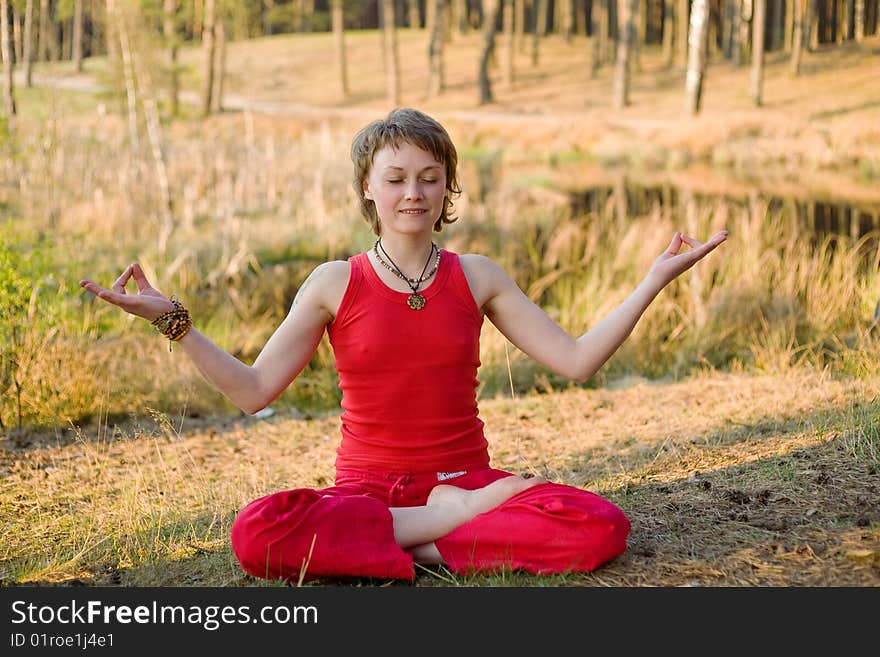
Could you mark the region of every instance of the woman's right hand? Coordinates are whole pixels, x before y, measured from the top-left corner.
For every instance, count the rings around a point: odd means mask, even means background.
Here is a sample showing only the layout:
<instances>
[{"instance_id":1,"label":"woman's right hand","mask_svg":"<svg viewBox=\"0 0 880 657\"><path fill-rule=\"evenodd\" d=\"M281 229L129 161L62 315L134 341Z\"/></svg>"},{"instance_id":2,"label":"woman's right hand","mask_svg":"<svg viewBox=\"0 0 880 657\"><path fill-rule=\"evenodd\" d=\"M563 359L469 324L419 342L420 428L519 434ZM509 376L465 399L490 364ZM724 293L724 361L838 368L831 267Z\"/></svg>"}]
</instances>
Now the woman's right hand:
<instances>
[{"instance_id":1,"label":"woman's right hand","mask_svg":"<svg viewBox=\"0 0 880 657\"><path fill-rule=\"evenodd\" d=\"M103 287L85 278L79 282L80 286L104 300L119 307L129 313L146 319L151 322L164 313L175 309L174 304L166 297L149 283L138 263L133 263L124 271L109 289ZM125 286L130 278L134 278L138 291L137 295L126 293Z\"/></svg>"}]
</instances>

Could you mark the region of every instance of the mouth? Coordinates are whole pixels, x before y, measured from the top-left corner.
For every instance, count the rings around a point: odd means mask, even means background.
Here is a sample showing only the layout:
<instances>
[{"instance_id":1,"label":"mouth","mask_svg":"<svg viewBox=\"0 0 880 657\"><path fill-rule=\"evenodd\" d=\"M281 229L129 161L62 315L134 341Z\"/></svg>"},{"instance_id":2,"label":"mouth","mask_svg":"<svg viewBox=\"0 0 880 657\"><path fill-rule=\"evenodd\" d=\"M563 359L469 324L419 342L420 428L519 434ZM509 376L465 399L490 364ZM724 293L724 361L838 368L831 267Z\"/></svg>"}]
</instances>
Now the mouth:
<instances>
[{"instance_id":1,"label":"mouth","mask_svg":"<svg viewBox=\"0 0 880 657\"><path fill-rule=\"evenodd\" d=\"M425 209L418 209L410 208L408 209L403 209L399 211L402 214L414 216L422 215L428 211Z\"/></svg>"}]
</instances>

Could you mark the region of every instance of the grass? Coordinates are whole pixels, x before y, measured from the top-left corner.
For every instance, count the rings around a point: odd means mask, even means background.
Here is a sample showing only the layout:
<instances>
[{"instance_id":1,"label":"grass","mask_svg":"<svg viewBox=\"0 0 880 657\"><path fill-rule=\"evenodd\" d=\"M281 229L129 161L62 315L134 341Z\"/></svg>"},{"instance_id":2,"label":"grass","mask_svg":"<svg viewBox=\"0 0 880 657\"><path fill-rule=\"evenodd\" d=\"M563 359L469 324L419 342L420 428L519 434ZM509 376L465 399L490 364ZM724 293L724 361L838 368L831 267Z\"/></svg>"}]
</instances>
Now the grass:
<instances>
[{"instance_id":1,"label":"grass","mask_svg":"<svg viewBox=\"0 0 880 657\"><path fill-rule=\"evenodd\" d=\"M457 577L443 568L418 568L414 586L750 586L880 586L880 519L876 503L880 482L876 425L878 379L836 381L810 369L794 369L783 375L738 375L712 373L670 385L639 383L623 389L580 390L486 401L481 405L495 465L517 473L536 473L602 494L623 508L634 524L627 553L594 573L540 578L512 572ZM267 420L221 417L193 419L154 413L126 423L99 423L31 437L2 451L3 486L0 501L7 540L1 556L3 583L145 586L276 586L242 574L228 546L228 530L238 508L258 496L289 487L330 485L338 427L336 415L306 419L281 413ZM376 585L382 582L363 580L315 580L306 585Z\"/></svg>"},{"instance_id":2,"label":"grass","mask_svg":"<svg viewBox=\"0 0 880 657\"><path fill-rule=\"evenodd\" d=\"M879 42L807 54L804 77L790 80L782 57L768 56L766 103L759 111L747 104L747 72L717 62L710 67L704 112L696 120L681 116L681 72L660 70L658 52L645 51L629 109L609 112L610 70L586 80L585 43L549 38L537 69L521 61L515 86L498 86L495 106L477 107L474 60L479 36L471 34L448 51L449 91L433 100L405 82L402 102L427 109L446 123L460 148L463 195L457 205L463 219L439 236L446 249L487 253L508 269L525 291L569 331L583 331L623 299L679 227L704 236L723 226L732 232L724 250L663 292L624 346L588 386L572 386L534 365L487 323L482 340L479 398L495 465L519 473L536 473L607 496L623 508L634 523L628 552L596 573L540 578L509 572L460 578L441 568L419 568L415 586L807 586L879 585L880 581L878 370L876 360L877 232L856 239L808 233L789 206L771 207L764 196L784 192L875 207L879 113L874 86ZM353 77L351 98L334 98L327 36L268 38L230 46L229 111L201 122L188 113L161 126L175 226L162 244L156 169L143 130L139 149L131 145L120 94L40 87L21 92L22 116L5 145L0 204L16 235L0 248L40 250L52 271L29 301L20 355L25 426L10 430L10 388L0 401L6 428L0 441L0 525L7 539L0 548L0 584L147 586L278 586L243 575L229 548L229 527L237 511L255 497L287 487L330 485L338 430L338 393L327 343L266 420L241 416L147 326L81 294L74 282L85 275L107 283L137 258L160 289L184 295L202 330L237 357L251 360L284 314L299 284L317 263L358 252L371 243L349 190L348 144L355 128L386 111L380 70ZM599 206L574 210L571 191L620 179L612 165L644 180L693 191L692 203L621 215L612 195ZM102 60L89 60L81 79L55 63L37 73L112 84L113 74ZM425 35L402 32L403 81L414 80ZM379 50L376 33L350 34L350 61L370 61ZM198 52L184 48L185 88L198 89ZM276 114L248 109L246 100L281 102ZM316 583L345 586L386 583L342 580ZM728 193L753 201L725 203Z\"/></svg>"}]
</instances>

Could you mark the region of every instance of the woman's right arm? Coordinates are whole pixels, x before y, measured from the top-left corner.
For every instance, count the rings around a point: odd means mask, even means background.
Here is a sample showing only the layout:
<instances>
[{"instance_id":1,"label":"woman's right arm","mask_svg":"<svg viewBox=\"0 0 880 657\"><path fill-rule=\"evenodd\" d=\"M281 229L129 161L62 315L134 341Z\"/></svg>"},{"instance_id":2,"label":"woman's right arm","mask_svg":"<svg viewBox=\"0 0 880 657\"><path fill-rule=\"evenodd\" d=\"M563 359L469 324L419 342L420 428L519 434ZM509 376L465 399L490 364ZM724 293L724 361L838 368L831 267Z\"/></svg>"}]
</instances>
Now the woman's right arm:
<instances>
[{"instance_id":1,"label":"woman's right arm","mask_svg":"<svg viewBox=\"0 0 880 657\"><path fill-rule=\"evenodd\" d=\"M333 318L327 301L334 290L339 287L343 268L347 268L347 263L332 262L319 265L300 287L289 313L264 346L253 365L249 366L222 349L194 327L178 342L204 377L233 403L247 413L256 413L277 398L302 370L313 356L323 334L326 324ZM89 280L80 281L80 285L100 298L130 313L152 321L161 314L174 308L171 301L150 285L138 264L133 264L127 268L110 289L104 288ZM138 288L138 294L126 294L125 285L129 278L134 278Z\"/></svg>"}]
</instances>

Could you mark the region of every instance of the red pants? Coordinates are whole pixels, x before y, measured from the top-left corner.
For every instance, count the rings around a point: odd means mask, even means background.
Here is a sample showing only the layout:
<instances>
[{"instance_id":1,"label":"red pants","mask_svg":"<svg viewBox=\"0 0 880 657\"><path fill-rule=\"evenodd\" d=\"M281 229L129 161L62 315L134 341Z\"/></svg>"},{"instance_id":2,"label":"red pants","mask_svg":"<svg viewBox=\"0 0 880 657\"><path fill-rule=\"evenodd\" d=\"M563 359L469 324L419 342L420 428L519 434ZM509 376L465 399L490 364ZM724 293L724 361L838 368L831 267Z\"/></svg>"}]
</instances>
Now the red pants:
<instances>
[{"instance_id":1,"label":"red pants","mask_svg":"<svg viewBox=\"0 0 880 657\"><path fill-rule=\"evenodd\" d=\"M254 576L273 579L298 579L300 571L305 569L305 578L351 576L415 579L413 557L395 542L390 507L423 506L432 487L442 483L466 489L478 489L510 473L486 468L447 478L434 473L390 473L338 470L335 486L321 490L297 489L272 494L254 501L240 512L231 529L232 548L245 571ZM617 506L595 494L570 486L544 482L518 493L493 510L478 516L434 542L449 569L458 574L507 568L542 574L593 570L624 552L631 523Z\"/></svg>"}]
</instances>

